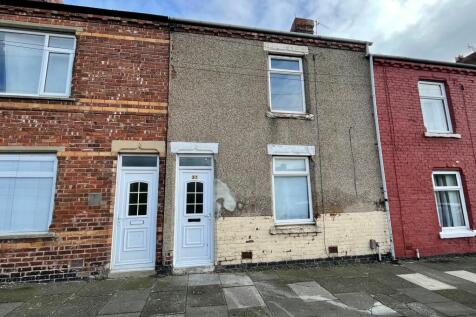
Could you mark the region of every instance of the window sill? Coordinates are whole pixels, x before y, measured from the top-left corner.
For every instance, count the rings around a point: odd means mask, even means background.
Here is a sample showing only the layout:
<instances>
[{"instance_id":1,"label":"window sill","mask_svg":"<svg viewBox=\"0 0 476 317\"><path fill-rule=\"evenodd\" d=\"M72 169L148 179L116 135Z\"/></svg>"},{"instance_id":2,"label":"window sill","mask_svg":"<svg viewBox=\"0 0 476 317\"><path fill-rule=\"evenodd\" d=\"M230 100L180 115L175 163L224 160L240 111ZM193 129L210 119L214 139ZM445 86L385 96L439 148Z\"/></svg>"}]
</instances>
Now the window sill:
<instances>
[{"instance_id":1,"label":"window sill","mask_svg":"<svg viewBox=\"0 0 476 317\"><path fill-rule=\"evenodd\" d=\"M313 222L312 223L300 224L277 224L274 226L270 228L269 232L271 235L290 234L314 234L321 233L321 231L319 227Z\"/></svg>"},{"instance_id":2,"label":"window sill","mask_svg":"<svg viewBox=\"0 0 476 317\"><path fill-rule=\"evenodd\" d=\"M277 118L293 119L308 120L314 120L315 115L308 113L304 114L288 113L282 113L267 111L266 113L266 117L274 119Z\"/></svg>"},{"instance_id":3,"label":"window sill","mask_svg":"<svg viewBox=\"0 0 476 317\"><path fill-rule=\"evenodd\" d=\"M8 234L1 234L0 232L0 240L11 240L32 239L57 239L58 237L55 233L49 232L40 232L36 233L28 233Z\"/></svg>"},{"instance_id":4,"label":"window sill","mask_svg":"<svg viewBox=\"0 0 476 317\"><path fill-rule=\"evenodd\" d=\"M476 230L471 230L467 229L469 230L461 230L447 231L443 231L439 233L441 239L463 238L472 237L476 237Z\"/></svg>"},{"instance_id":5,"label":"window sill","mask_svg":"<svg viewBox=\"0 0 476 317\"><path fill-rule=\"evenodd\" d=\"M53 96L30 96L14 95L0 94L0 99L18 99L37 100L48 100L65 101L69 101L73 102L78 101L76 100L78 99L69 97Z\"/></svg>"},{"instance_id":6,"label":"window sill","mask_svg":"<svg viewBox=\"0 0 476 317\"><path fill-rule=\"evenodd\" d=\"M450 133L443 133L429 132L425 132L425 137L431 137L448 138L453 138L460 139L461 137L461 135L460 134Z\"/></svg>"}]
</instances>

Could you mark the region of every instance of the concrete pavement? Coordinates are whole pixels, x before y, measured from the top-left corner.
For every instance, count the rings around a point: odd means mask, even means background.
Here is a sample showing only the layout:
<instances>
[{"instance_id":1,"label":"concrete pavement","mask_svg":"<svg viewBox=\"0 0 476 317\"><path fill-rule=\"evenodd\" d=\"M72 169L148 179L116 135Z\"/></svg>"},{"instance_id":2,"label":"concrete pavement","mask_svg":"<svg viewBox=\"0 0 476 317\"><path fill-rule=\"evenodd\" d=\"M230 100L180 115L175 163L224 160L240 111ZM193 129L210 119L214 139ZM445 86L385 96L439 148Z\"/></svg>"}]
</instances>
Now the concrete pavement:
<instances>
[{"instance_id":1,"label":"concrete pavement","mask_svg":"<svg viewBox=\"0 0 476 317\"><path fill-rule=\"evenodd\" d=\"M198 274L158 277L150 276L113 279L98 281L87 281L41 284L5 285L0 288L0 316L118 316L125 317L154 316L288 316L343 316L476 316L476 257L469 256L415 261L403 261L398 265L385 263L349 265L321 268L304 268L294 267L275 270Z\"/></svg>"}]
</instances>

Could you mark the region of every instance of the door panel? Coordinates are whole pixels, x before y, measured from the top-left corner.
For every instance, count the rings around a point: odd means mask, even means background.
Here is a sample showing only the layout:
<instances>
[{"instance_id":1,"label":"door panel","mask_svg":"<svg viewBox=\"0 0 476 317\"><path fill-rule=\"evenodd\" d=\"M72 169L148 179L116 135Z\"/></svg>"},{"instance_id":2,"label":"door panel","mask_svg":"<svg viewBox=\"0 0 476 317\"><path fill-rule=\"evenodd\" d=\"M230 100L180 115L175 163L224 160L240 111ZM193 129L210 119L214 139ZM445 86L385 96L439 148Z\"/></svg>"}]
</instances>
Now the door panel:
<instances>
[{"instance_id":1,"label":"door panel","mask_svg":"<svg viewBox=\"0 0 476 317\"><path fill-rule=\"evenodd\" d=\"M115 231L113 247L113 254L112 269L116 271L122 271L142 269L151 269L155 268L155 250L156 228L157 206L158 182L158 172L156 168L133 168L123 167L119 172L119 183L116 202L115 215Z\"/></svg>"},{"instance_id":2,"label":"door panel","mask_svg":"<svg viewBox=\"0 0 476 317\"><path fill-rule=\"evenodd\" d=\"M177 205L177 237L175 266L180 267L208 265L213 264L212 253L213 242L212 237L213 233L212 226L213 222L212 207L212 191L213 187L212 182L212 170L187 170L179 170Z\"/></svg>"}]
</instances>

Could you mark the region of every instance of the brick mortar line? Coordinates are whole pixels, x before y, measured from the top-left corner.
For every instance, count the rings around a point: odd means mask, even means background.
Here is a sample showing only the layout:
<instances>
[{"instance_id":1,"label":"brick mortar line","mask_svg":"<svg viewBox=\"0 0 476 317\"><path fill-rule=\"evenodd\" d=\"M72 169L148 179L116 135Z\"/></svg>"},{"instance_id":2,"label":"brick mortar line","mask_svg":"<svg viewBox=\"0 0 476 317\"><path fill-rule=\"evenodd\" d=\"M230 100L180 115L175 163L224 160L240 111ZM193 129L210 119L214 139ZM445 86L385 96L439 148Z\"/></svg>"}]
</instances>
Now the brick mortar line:
<instances>
[{"instance_id":1,"label":"brick mortar line","mask_svg":"<svg viewBox=\"0 0 476 317\"><path fill-rule=\"evenodd\" d=\"M167 109L148 109L134 108L120 107L98 106L69 105L59 104L55 104L25 103L0 103L0 109L27 110L52 110L72 112L72 111L85 112L121 112L125 113L146 114L167 114Z\"/></svg>"},{"instance_id":2,"label":"brick mortar line","mask_svg":"<svg viewBox=\"0 0 476 317\"><path fill-rule=\"evenodd\" d=\"M83 32L77 32L76 34L79 36L95 37L99 38L103 38L119 40L137 41L144 42L159 44L169 44L169 40L139 37L126 35L116 35L103 33Z\"/></svg>"}]
</instances>

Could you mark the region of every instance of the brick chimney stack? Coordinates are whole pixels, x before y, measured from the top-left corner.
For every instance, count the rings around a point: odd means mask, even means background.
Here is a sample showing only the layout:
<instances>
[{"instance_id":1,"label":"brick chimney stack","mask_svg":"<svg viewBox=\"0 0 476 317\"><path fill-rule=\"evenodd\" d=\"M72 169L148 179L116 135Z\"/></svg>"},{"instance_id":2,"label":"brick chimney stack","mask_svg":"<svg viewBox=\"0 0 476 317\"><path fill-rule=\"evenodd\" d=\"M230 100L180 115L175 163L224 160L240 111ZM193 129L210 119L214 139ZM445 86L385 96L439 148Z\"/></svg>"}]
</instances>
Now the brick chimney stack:
<instances>
[{"instance_id":1,"label":"brick chimney stack","mask_svg":"<svg viewBox=\"0 0 476 317\"><path fill-rule=\"evenodd\" d=\"M294 20L290 31L293 32L310 34L314 34L314 21L310 19L306 19L297 17Z\"/></svg>"}]
</instances>

